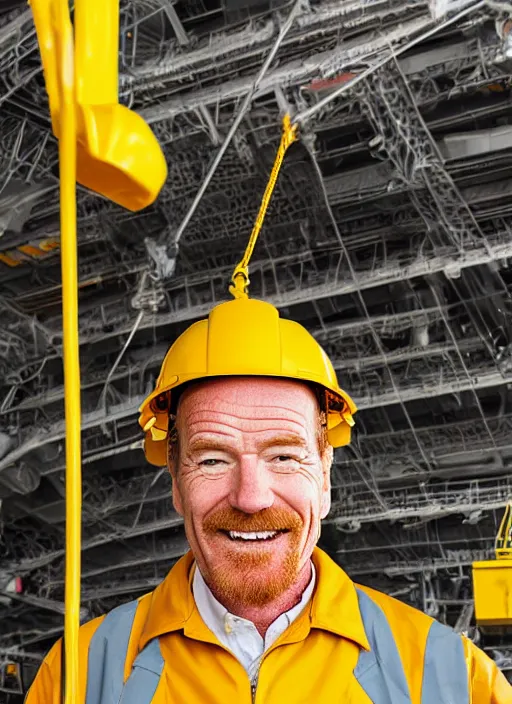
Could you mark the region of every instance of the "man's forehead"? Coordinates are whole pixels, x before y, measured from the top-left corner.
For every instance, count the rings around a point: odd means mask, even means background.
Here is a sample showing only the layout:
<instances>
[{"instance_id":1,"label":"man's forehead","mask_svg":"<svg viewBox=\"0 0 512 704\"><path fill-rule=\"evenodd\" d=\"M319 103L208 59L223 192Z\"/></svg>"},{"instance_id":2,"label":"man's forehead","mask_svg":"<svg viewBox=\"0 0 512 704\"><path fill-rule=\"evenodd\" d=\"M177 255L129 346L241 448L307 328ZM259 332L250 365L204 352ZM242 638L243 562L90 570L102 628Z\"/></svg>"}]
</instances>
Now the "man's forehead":
<instances>
[{"instance_id":1,"label":"man's forehead","mask_svg":"<svg viewBox=\"0 0 512 704\"><path fill-rule=\"evenodd\" d=\"M230 377L226 378L200 382L187 389L180 400L179 408L190 412L194 409L221 410L230 413L234 410L247 419L256 415L272 413L272 409L279 413L300 409L306 412L313 410L318 411L318 403L314 392L305 384L291 380L278 378L256 377Z\"/></svg>"},{"instance_id":2,"label":"man's forehead","mask_svg":"<svg viewBox=\"0 0 512 704\"><path fill-rule=\"evenodd\" d=\"M241 409L233 407L229 410L193 409L190 414L178 416L178 425L184 437L189 443L209 446L219 441L223 443L229 442L243 443L248 451L262 443L306 446L316 435L317 424L314 420L314 416L308 417L300 412L289 409L249 408Z\"/></svg>"},{"instance_id":3,"label":"man's forehead","mask_svg":"<svg viewBox=\"0 0 512 704\"><path fill-rule=\"evenodd\" d=\"M180 413L180 417L188 427L193 427L196 431L205 426L218 427L224 426L256 431L274 428L288 427L296 429L307 427L314 418L311 414L288 408L263 407L249 406L251 407L236 406L228 404L216 403L210 408L192 408L189 413Z\"/></svg>"},{"instance_id":4,"label":"man's forehead","mask_svg":"<svg viewBox=\"0 0 512 704\"><path fill-rule=\"evenodd\" d=\"M203 383L188 390L180 402L178 412L178 425L193 432L211 429L234 428L247 432L255 432L283 428L297 432L304 431L318 422L318 405L314 394L309 388L301 384L283 382L283 380L269 380L270 383L258 383L258 380L248 380L244 378Z\"/></svg>"}]
</instances>

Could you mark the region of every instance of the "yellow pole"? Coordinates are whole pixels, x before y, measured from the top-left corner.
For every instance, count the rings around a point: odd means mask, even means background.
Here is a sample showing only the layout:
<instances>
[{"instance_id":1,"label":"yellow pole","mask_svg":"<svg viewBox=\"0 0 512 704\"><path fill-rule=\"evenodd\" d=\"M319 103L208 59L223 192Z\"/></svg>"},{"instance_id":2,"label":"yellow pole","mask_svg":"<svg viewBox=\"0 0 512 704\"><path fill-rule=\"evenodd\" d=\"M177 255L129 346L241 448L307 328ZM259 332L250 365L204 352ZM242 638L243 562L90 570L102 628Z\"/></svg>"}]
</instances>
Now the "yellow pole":
<instances>
[{"instance_id":1,"label":"yellow pole","mask_svg":"<svg viewBox=\"0 0 512 704\"><path fill-rule=\"evenodd\" d=\"M78 326L77 247L76 205L76 147L77 136L73 32L69 14L67 0L55 0L55 27L59 54L60 122L59 156L60 170L60 202L63 332L66 438L66 551L65 586L65 704L76 704L78 700L78 639L80 604L81 556L81 465L80 380Z\"/></svg>"}]
</instances>

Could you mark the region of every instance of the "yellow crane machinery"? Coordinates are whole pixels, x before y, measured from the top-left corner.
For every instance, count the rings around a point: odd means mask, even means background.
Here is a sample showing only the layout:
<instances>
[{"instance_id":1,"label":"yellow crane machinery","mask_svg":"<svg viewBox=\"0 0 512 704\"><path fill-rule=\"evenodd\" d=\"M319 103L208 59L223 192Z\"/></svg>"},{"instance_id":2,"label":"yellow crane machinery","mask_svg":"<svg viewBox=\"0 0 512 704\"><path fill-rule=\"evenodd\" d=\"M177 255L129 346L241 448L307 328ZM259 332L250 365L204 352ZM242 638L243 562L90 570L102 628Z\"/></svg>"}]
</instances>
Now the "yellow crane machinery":
<instances>
[{"instance_id":1,"label":"yellow crane machinery","mask_svg":"<svg viewBox=\"0 0 512 704\"><path fill-rule=\"evenodd\" d=\"M74 74L74 96L77 136L76 181L133 212L154 203L167 177L166 161L156 137L141 116L118 103L119 0L74 0L74 34L65 56L59 59L59 46L62 42L64 21L70 22L67 7L60 10L61 0L30 0L39 44L54 133L60 139L64 128L60 73Z\"/></svg>"},{"instance_id":2,"label":"yellow crane machinery","mask_svg":"<svg viewBox=\"0 0 512 704\"><path fill-rule=\"evenodd\" d=\"M66 438L66 526L65 625L64 633L65 655L65 704L75 704L78 696L78 638L80 606L81 506L82 501L80 435L80 378L79 357L76 208L76 181L109 199L133 211L139 210L154 202L168 175L165 158L155 137L141 117L118 103L118 66L119 0L76 0L74 6L74 34L67 0L30 0L42 61L54 133L59 141L61 249Z\"/></svg>"},{"instance_id":3,"label":"yellow crane machinery","mask_svg":"<svg viewBox=\"0 0 512 704\"><path fill-rule=\"evenodd\" d=\"M505 510L496 539L495 546L496 559L473 563L473 582L475 613L477 624L483 631L512 631L512 501L510 501Z\"/></svg>"}]
</instances>

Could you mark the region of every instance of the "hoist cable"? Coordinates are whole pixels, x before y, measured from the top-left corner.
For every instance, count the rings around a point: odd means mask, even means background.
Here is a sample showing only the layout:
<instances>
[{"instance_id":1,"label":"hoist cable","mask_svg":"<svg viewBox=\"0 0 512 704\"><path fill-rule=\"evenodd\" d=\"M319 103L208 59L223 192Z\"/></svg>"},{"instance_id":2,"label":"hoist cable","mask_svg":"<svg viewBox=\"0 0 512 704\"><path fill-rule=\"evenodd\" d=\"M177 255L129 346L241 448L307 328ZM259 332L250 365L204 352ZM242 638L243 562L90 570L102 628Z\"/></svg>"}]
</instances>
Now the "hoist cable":
<instances>
[{"instance_id":1,"label":"hoist cable","mask_svg":"<svg viewBox=\"0 0 512 704\"><path fill-rule=\"evenodd\" d=\"M79 696L78 666L79 662L78 633L80 622L81 546L81 423L78 319L76 183L77 136L73 32L66 0L56 0L53 7L55 13L53 19L55 43L57 47L60 102L60 124L59 147L62 294L64 383L65 395L66 455L65 489L66 503L65 621L64 634L65 666L64 698L65 704L76 704Z\"/></svg>"},{"instance_id":2,"label":"hoist cable","mask_svg":"<svg viewBox=\"0 0 512 704\"><path fill-rule=\"evenodd\" d=\"M254 226L252 231L243 257L234 270L229 290L235 298L243 298L248 296L247 289L250 282L248 268L251 257L253 253L256 242L260 233L264 220L277 180L285 155L290 145L298 139L297 130L297 124L291 124L290 116L285 114L282 124L282 135L272 170L265 190Z\"/></svg>"}]
</instances>

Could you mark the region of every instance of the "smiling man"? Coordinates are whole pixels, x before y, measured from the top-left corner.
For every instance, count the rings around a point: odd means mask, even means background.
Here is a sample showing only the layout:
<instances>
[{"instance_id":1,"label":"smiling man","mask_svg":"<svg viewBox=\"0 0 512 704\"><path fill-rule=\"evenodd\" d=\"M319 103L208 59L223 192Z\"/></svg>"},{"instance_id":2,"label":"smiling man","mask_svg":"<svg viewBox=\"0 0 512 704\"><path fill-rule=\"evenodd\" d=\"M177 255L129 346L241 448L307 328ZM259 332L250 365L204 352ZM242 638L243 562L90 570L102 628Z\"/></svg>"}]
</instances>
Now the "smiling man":
<instances>
[{"instance_id":1,"label":"smiling man","mask_svg":"<svg viewBox=\"0 0 512 704\"><path fill-rule=\"evenodd\" d=\"M230 612L251 621L263 637L274 620L299 602L304 591L312 581L311 553L318 539L320 520L326 516L330 507L329 475L333 449L325 442L325 429L320 426L318 402L312 390L303 384L279 379L241 377L199 383L186 391L179 405L177 430L180 441L179 449L171 444L170 465L174 481L173 501L178 512L184 515L186 533L198 566L197 581L204 579L217 599Z\"/></svg>"},{"instance_id":2,"label":"smiling man","mask_svg":"<svg viewBox=\"0 0 512 704\"><path fill-rule=\"evenodd\" d=\"M183 516L190 549L153 592L81 627L80 691L75 696L75 704L293 704L341 702L355 704L512 704L512 689L493 662L470 641L418 611L374 590L356 585L317 545L322 522L330 510L330 471L334 448L348 444L356 405L340 387L328 358L309 333L296 323L280 319L276 308L260 301L238 299L215 307L208 318L190 327L169 349L154 391L140 409L147 459L156 466L169 465L175 509ZM26 704L61 704L61 642L48 654L29 693Z\"/></svg>"}]
</instances>

